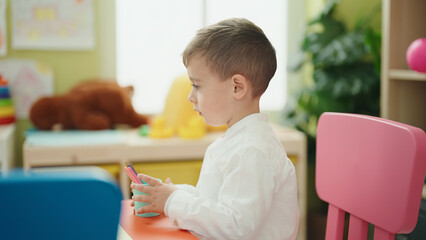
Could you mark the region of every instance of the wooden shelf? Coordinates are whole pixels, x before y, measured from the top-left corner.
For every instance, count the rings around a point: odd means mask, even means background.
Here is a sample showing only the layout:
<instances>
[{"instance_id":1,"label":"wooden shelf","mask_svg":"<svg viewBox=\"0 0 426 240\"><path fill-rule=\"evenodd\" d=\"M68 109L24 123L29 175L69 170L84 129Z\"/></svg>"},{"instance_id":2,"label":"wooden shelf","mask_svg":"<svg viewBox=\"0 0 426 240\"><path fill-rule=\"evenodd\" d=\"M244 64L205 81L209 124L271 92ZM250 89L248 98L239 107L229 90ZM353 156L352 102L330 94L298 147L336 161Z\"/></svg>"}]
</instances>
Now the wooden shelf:
<instances>
[{"instance_id":1,"label":"wooden shelf","mask_svg":"<svg viewBox=\"0 0 426 240\"><path fill-rule=\"evenodd\" d=\"M399 69L391 69L389 73L389 76L391 80L397 80L416 81L426 81L426 74L422 73L419 73L411 70Z\"/></svg>"},{"instance_id":2,"label":"wooden shelf","mask_svg":"<svg viewBox=\"0 0 426 240\"><path fill-rule=\"evenodd\" d=\"M426 21L426 0L382 0L382 58L381 81L381 117L412 125L426 130L426 109L423 104L426 103L426 74L412 71L407 64L406 59L406 53L407 49L414 40L426 36L426 28L423 26Z\"/></svg>"}]
</instances>

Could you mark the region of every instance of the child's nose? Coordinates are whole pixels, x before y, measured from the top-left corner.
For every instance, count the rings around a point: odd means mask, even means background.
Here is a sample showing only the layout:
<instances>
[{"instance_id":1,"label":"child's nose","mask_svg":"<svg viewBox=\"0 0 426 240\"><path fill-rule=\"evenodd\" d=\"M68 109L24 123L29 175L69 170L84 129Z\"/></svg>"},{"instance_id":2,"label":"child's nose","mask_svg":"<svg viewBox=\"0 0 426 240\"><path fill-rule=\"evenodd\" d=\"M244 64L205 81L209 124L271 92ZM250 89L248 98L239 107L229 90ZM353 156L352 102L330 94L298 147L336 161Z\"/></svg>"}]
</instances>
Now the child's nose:
<instances>
[{"instance_id":1,"label":"child's nose","mask_svg":"<svg viewBox=\"0 0 426 240\"><path fill-rule=\"evenodd\" d=\"M188 101L192 103L195 103L195 98L193 92L193 90L191 90L190 94L188 96Z\"/></svg>"}]
</instances>

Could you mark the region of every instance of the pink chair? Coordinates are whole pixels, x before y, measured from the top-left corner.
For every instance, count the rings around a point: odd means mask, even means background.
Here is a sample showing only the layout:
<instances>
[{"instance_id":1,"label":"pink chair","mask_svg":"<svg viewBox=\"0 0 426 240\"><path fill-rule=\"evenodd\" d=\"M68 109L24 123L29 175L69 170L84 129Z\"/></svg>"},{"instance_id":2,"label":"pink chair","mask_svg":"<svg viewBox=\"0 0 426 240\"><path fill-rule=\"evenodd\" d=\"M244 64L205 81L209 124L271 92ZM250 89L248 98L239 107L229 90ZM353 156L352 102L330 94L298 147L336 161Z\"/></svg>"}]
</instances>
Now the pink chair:
<instances>
[{"instance_id":1,"label":"pink chair","mask_svg":"<svg viewBox=\"0 0 426 240\"><path fill-rule=\"evenodd\" d=\"M375 226L374 239L395 239L395 233L409 233L414 229L418 216L426 170L426 136L424 130L404 124L380 118L356 114L336 113L323 113L319 119L317 132L316 187L319 198L329 203L326 230L326 240L343 238L345 211L350 214L349 222L348 239L367 239L368 222Z\"/></svg>"}]
</instances>

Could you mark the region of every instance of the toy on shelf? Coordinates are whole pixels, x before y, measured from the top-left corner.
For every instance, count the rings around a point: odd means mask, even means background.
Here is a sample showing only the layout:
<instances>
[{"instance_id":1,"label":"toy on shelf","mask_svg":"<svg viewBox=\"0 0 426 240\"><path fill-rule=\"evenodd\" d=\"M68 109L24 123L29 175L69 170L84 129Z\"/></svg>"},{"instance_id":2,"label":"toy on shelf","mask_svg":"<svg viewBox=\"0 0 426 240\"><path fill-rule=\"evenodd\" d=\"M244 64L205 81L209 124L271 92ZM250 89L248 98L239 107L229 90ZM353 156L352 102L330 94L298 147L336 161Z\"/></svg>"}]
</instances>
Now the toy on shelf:
<instances>
[{"instance_id":1,"label":"toy on shelf","mask_svg":"<svg viewBox=\"0 0 426 240\"><path fill-rule=\"evenodd\" d=\"M192 117L194 118L189 119L188 125L179 127L178 131L178 135L182 138L187 139L192 139L199 138L203 137L206 133L207 128L202 118L196 117Z\"/></svg>"},{"instance_id":2,"label":"toy on shelf","mask_svg":"<svg viewBox=\"0 0 426 240\"><path fill-rule=\"evenodd\" d=\"M12 100L10 94L10 90L8 85L8 81L0 74L0 124L9 124L15 122L15 111Z\"/></svg>"},{"instance_id":3,"label":"toy on shelf","mask_svg":"<svg viewBox=\"0 0 426 240\"><path fill-rule=\"evenodd\" d=\"M170 88L165 104L164 110L162 114L153 118L149 135L152 138L166 138L175 136L176 132L181 138L190 139L202 138L206 133L207 131L226 130L226 126L216 127L208 126L197 112L193 110L193 104L188 101L188 95L190 94L192 86L188 76L185 74L175 79ZM141 135L143 131L140 131Z\"/></svg>"},{"instance_id":4,"label":"toy on shelf","mask_svg":"<svg viewBox=\"0 0 426 240\"><path fill-rule=\"evenodd\" d=\"M159 116L152 118L151 128L149 133L148 136L152 138L167 138L172 137L175 133L175 132L174 128L166 125L166 121L164 117L160 116Z\"/></svg>"},{"instance_id":5,"label":"toy on shelf","mask_svg":"<svg viewBox=\"0 0 426 240\"><path fill-rule=\"evenodd\" d=\"M140 135L143 136L148 136L150 132L150 125L146 124L144 125L142 125L139 129L139 131L138 129Z\"/></svg>"},{"instance_id":6,"label":"toy on shelf","mask_svg":"<svg viewBox=\"0 0 426 240\"><path fill-rule=\"evenodd\" d=\"M132 86L123 87L112 81L107 81L96 79L87 81L80 83L64 94L39 98L31 107L30 112L30 119L34 126L41 130L63 129L94 130L101 130L114 128L118 125L126 125L135 128L148 123L148 119L146 116L139 114L135 111L131 102L131 97L133 90Z\"/></svg>"},{"instance_id":7,"label":"toy on shelf","mask_svg":"<svg viewBox=\"0 0 426 240\"><path fill-rule=\"evenodd\" d=\"M419 38L411 43L407 50L406 55L406 59L408 64L412 70L423 73L426 73L426 38Z\"/></svg>"},{"instance_id":8,"label":"toy on shelf","mask_svg":"<svg viewBox=\"0 0 426 240\"><path fill-rule=\"evenodd\" d=\"M162 116L164 117L166 125L176 129L187 124L188 120L196 116L200 117L196 111L193 110L193 104L188 101L188 95L190 94L192 86L188 76L186 74L176 78L173 82L171 86L166 99L164 108Z\"/></svg>"}]
</instances>

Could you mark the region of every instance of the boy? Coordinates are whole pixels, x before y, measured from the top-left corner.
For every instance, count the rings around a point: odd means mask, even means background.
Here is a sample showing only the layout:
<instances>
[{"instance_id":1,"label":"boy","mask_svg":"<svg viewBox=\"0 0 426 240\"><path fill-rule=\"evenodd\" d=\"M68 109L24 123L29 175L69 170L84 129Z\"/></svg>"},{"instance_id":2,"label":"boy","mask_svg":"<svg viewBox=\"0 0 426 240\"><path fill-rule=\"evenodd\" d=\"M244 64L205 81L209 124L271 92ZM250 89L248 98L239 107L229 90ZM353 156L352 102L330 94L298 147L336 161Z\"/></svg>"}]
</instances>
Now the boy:
<instances>
[{"instance_id":1,"label":"boy","mask_svg":"<svg viewBox=\"0 0 426 240\"><path fill-rule=\"evenodd\" d=\"M228 19L199 30L183 53L183 60L193 87L188 99L193 103L194 107L209 125L216 126L227 124L228 129L225 134L210 145L206 151L197 187L186 185L173 185L168 178L164 184L142 173L138 177L149 183L151 187L132 183L131 188L150 194L132 197L134 201L148 202L152 203L139 209L137 213L152 212L165 213L177 227L188 230L201 239L296 239L299 215L297 200L297 190L295 170L284 149L269 125L267 115L259 113L259 103L260 97L266 89L276 70L276 61L275 50L261 29L246 19Z\"/></svg>"}]
</instances>

